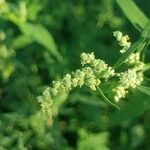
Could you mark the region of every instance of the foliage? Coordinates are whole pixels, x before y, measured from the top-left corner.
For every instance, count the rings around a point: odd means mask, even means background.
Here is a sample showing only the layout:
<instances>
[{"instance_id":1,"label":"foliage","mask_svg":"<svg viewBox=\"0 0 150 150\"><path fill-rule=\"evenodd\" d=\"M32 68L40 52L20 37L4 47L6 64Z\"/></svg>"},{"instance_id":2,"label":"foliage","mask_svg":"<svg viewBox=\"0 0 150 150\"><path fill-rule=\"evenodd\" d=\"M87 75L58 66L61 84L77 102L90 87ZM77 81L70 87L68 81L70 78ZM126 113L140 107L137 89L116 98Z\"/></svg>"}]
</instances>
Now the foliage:
<instances>
[{"instance_id":1,"label":"foliage","mask_svg":"<svg viewBox=\"0 0 150 150\"><path fill-rule=\"evenodd\" d=\"M149 41L150 37L149 12L149 7L150 3L147 1L115 0L71 1L66 0L62 1L57 0L53 1L27 0L0 0L0 140L0 149L15 149L22 150L26 149L63 150L106 149L149 149L150 145L150 126L150 99L149 95L150 79L149 64L150 60ZM144 76L144 80L141 85L136 88L130 88L128 95L117 103L122 110L118 110L108 104L113 101L111 90L118 86L118 78L109 78L106 83L105 78L101 79L100 90L99 96L93 91L84 87L81 89L76 88L72 91L57 95L53 100L53 104L48 102L53 109L53 118L48 118L43 114L39 113L40 107L36 98L54 80L60 81L63 74L66 74L79 68L80 61L79 56L83 51L89 54L94 53L96 58L104 60L117 72L125 72L126 70L135 66L127 66L126 62L133 53L140 53L141 58L140 61L146 64L141 72ZM116 30L120 30L128 34L132 42L131 46L124 54L118 54L116 41L111 33ZM85 82L92 89L96 88L87 82ZM100 75L105 75L105 71ZM123 78L119 77L119 80Z\"/></svg>"}]
</instances>

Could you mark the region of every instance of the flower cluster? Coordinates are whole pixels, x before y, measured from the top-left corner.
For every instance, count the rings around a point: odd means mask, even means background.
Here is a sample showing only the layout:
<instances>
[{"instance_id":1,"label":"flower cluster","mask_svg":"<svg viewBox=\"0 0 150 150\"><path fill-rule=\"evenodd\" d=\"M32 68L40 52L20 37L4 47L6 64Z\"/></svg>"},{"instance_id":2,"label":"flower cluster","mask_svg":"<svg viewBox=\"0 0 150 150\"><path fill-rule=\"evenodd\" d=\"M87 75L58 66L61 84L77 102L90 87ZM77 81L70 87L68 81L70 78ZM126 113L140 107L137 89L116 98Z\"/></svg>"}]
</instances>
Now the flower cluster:
<instances>
[{"instance_id":1,"label":"flower cluster","mask_svg":"<svg viewBox=\"0 0 150 150\"><path fill-rule=\"evenodd\" d=\"M52 111L51 106L52 108L52 102L53 102L51 98L50 92L50 88L48 86L43 92L41 96L38 96L37 99L40 104L41 108L41 112L45 115L45 114L50 117L52 116Z\"/></svg>"},{"instance_id":2,"label":"flower cluster","mask_svg":"<svg viewBox=\"0 0 150 150\"><path fill-rule=\"evenodd\" d=\"M143 79L143 74L142 72L138 72L134 69L128 69L127 71L120 73L119 78L119 85L115 88L112 90L116 93L115 94L114 98L116 102L117 102L121 99L125 97L128 92L128 89L132 88L133 89L135 88L142 83Z\"/></svg>"},{"instance_id":3,"label":"flower cluster","mask_svg":"<svg viewBox=\"0 0 150 150\"><path fill-rule=\"evenodd\" d=\"M126 61L128 64L134 65L140 62L140 53L138 52L136 53L132 53Z\"/></svg>"},{"instance_id":4,"label":"flower cluster","mask_svg":"<svg viewBox=\"0 0 150 150\"><path fill-rule=\"evenodd\" d=\"M51 116L52 112L51 110L52 104L51 102L53 97L56 96L61 93L70 91L71 90L76 87L82 87L83 85L90 88L90 89L95 91L97 86L99 86L101 82L99 78L98 78L100 74L104 71L106 71L106 73L103 77L103 78L107 78L114 75L114 70L110 67L104 61L99 59L95 59L94 53L82 53L81 56L81 62L82 68L80 69L78 69L70 74L66 74L60 81L53 81L51 87L46 89L41 96L38 97L38 101L40 102L42 110L42 112L46 113L49 116Z\"/></svg>"},{"instance_id":5,"label":"flower cluster","mask_svg":"<svg viewBox=\"0 0 150 150\"><path fill-rule=\"evenodd\" d=\"M99 75L104 71L106 71L107 72L105 76L103 77L106 78L114 75L114 70L109 67L104 61L99 59L95 59L94 53L88 54L90 53L82 53L81 56L81 65L84 67L80 69L78 69L70 74L66 74L61 81L55 81L51 82L53 83L51 90L53 96L55 96L59 93L69 91L74 88L78 86L80 87L84 85L88 87L93 90L96 90L96 86L98 86L101 82L98 78ZM89 65L90 66L85 66L85 65Z\"/></svg>"},{"instance_id":6,"label":"flower cluster","mask_svg":"<svg viewBox=\"0 0 150 150\"><path fill-rule=\"evenodd\" d=\"M122 86L125 86L123 87L127 89L130 88L136 88L137 85L140 85L143 80L143 74L140 72L136 72L136 70L132 69L128 69L128 70L120 74L120 82Z\"/></svg>"},{"instance_id":7,"label":"flower cluster","mask_svg":"<svg viewBox=\"0 0 150 150\"><path fill-rule=\"evenodd\" d=\"M125 97L129 90L135 88L142 83L143 79L143 72L142 72L144 65L144 63L140 61L140 53L132 53L124 63L128 66L129 66L129 69L123 72L117 73L115 73L115 70L102 60L100 59L96 59L94 53L85 53L83 52L80 57L81 59L81 64L82 68L75 71L69 74L66 74L61 80L57 81L53 81L51 87L46 89L43 93L42 96L39 96L38 99L40 103L42 108L42 112L43 112L49 116L53 115L52 114L51 107L52 109L52 101L53 97L58 95L59 94L64 92L68 92L74 88L79 87L85 86L90 88L92 90L96 91L98 86L101 84L101 78L105 79L105 81L112 77L116 76L119 80L118 85L113 89L112 90L114 93L114 99L117 103L120 99L125 98ZM123 47L123 49L119 52L124 53L130 48L131 42L128 42L129 38L127 35L123 36L122 32L116 31L114 35L119 43L119 45Z\"/></svg>"},{"instance_id":8,"label":"flower cluster","mask_svg":"<svg viewBox=\"0 0 150 150\"><path fill-rule=\"evenodd\" d=\"M117 103L120 99L125 98L125 97L128 92L124 87L125 86L120 85L118 86L114 89L112 90L116 93L114 97L114 98Z\"/></svg>"},{"instance_id":9,"label":"flower cluster","mask_svg":"<svg viewBox=\"0 0 150 150\"><path fill-rule=\"evenodd\" d=\"M120 51L120 53L124 53L130 48L131 44L132 43L127 40L129 40L129 36L127 35L123 36L122 32L118 31L115 31L113 34L115 38L116 38L119 43L120 46L123 47Z\"/></svg>"},{"instance_id":10,"label":"flower cluster","mask_svg":"<svg viewBox=\"0 0 150 150\"><path fill-rule=\"evenodd\" d=\"M114 98L117 103L120 99L125 97L128 92L128 89L133 88L135 88L142 83L143 79L143 74L142 69L143 69L145 65L144 63L140 61L140 53L136 52L138 53L132 53L125 62L127 65L132 66L132 68L127 70L127 71L116 74L119 76L119 85L115 88L112 90L116 93L115 94ZM121 32L117 31L113 33L119 43L120 46L123 46L123 50L119 51L122 53L126 52L130 47L131 43L132 42L128 42L129 38L126 34L126 36L123 36Z\"/></svg>"},{"instance_id":11,"label":"flower cluster","mask_svg":"<svg viewBox=\"0 0 150 150\"><path fill-rule=\"evenodd\" d=\"M80 69L79 71L79 69L74 72L71 73L73 74L68 74L64 76L64 78L60 81L53 81L53 85L51 90L53 95L55 96L59 93L69 91L74 88L78 86L80 87L84 85L92 89L92 90L96 90L96 85L97 87L100 83L100 82L99 78L98 80L94 73L92 69L93 68L87 67Z\"/></svg>"},{"instance_id":12,"label":"flower cluster","mask_svg":"<svg viewBox=\"0 0 150 150\"><path fill-rule=\"evenodd\" d=\"M94 73L98 76L104 71L106 71L105 76L104 74L103 78L107 78L114 75L114 69L113 71L112 67L108 66L108 64L106 64L103 60L99 59L95 59L94 53L89 54L83 53L81 55L81 62L82 66L87 65L85 64L89 64L91 68L93 68Z\"/></svg>"},{"instance_id":13,"label":"flower cluster","mask_svg":"<svg viewBox=\"0 0 150 150\"><path fill-rule=\"evenodd\" d=\"M130 65L134 66L134 70L138 71L142 70L145 65L141 60L140 62L140 53L138 52L136 53L132 53L129 57L125 62L127 65Z\"/></svg>"}]
</instances>

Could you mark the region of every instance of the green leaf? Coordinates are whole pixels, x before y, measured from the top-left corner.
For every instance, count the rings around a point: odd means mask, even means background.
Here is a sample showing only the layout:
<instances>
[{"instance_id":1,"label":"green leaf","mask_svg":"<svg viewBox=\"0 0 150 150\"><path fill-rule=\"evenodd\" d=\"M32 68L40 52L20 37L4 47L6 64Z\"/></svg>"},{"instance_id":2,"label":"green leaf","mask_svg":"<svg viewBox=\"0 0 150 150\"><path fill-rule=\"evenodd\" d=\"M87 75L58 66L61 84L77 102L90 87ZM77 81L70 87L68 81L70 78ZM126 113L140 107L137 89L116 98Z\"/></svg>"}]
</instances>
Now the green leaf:
<instances>
[{"instance_id":1,"label":"green leaf","mask_svg":"<svg viewBox=\"0 0 150 150\"><path fill-rule=\"evenodd\" d=\"M113 69L115 69L124 63L129 56L134 52L137 50L140 51L143 49L146 43L146 42L145 38L142 38L136 42L128 49L126 53L123 54L115 64L114 63Z\"/></svg>"},{"instance_id":2,"label":"green leaf","mask_svg":"<svg viewBox=\"0 0 150 150\"><path fill-rule=\"evenodd\" d=\"M138 86L138 90L144 93L145 94L149 95L150 97L150 87L143 86L139 85L141 86Z\"/></svg>"},{"instance_id":3,"label":"green leaf","mask_svg":"<svg viewBox=\"0 0 150 150\"><path fill-rule=\"evenodd\" d=\"M99 87L97 87L97 91L100 96L105 100L105 102L116 108L120 110L120 109L117 105L112 102L107 98Z\"/></svg>"},{"instance_id":4,"label":"green leaf","mask_svg":"<svg viewBox=\"0 0 150 150\"><path fill-rule=\"evenodd\" d=\"M135 118L141 115L145 110L150 109L150 97L146 95L145 95L142 93L136 92L134 95L130 96L129 101L126 101L124 105L121 110L122 111L117 111L112 114L111 115L110 120L110 124L111 126L123 124L129 123L131 121Z\"/></svg>"},{"instance_id":5,"label":"green leaf","mask_svg":"<svg viewBox=\"0 0 150 150\"><path fill-rule=\"evenodd\" d=\"M89 133L85 130L84 129L80 129L79 132L79 139L77 145L77 150L109 150L108 145L107 147L109 136L110 135L106 132L97 133L95 134Z\"/></svg>"},{"instance_id":6,"label":"green leaf","mask_svg":"<svg viewBox=\"0 0 150 150\"><path fill-rule=\"evenodd\" d=\"M24 35L29 37L29 38L33 40L47 49L51 54L59 59L59 60L62 59L60 53L59 53L56 45L54 40L52 36L47 30L45 27L39 24L23 23L25 24L22 24L19 26Z\"/></svg>"},{"instance_id":7,"label":"green leaf","mask_svg":"<svg viewBox=\"0 0 150 150\"><path fill-rule=\"evenodd\" d=\"M116 0L116 1L126 16L134 26L135 28L141 32L142 32L142 31L145 27L149 20L144 14L136 5L132 0Z\"/></svg>"},{"instance_id":8,"label":"green leaf","mask_svg":"<svg viewBox=\"0 0 150 150\"><path fill-rule=\"evenodd\" d=\"M33 41L34 40L29 37L25 35L21 35L19 36L13 40L12 45L13 48L15 49L19 49L25 47L27 45L31 44Z\"/></svg>"},{"instance_id":9,"label":"green leaf","mask_svg":"<svg viewBox=\"0 0 150 150\"><path fill-rule=\"evenodd\" d=\"M144 72L148 70L150 70L150 63L147 63L144 67L142 71Z\"/></svg>"},{"instance_id":10,"label":"green leaf","mask_svg":"<svg viewBox=\"0 0 150 150\"><path fill-rule=\"evenodd\" d=\"M149 39L150 41L150 20L146 25L142 33L142 36Z\"/></svg>"}]
</instances>

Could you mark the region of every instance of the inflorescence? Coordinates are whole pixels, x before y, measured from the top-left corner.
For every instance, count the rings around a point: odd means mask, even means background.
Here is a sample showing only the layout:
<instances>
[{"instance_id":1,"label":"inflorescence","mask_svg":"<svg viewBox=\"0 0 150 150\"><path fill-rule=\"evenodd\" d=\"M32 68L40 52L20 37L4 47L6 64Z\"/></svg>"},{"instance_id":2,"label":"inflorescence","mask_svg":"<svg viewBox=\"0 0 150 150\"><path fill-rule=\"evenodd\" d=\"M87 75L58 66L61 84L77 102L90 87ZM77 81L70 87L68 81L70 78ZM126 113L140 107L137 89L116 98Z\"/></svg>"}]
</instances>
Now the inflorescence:
<instances>
[{"instance_id":1,"label":"inflorescence","mask_svg":"<svg viewBox=\"0 0 150 150\"><path fill-rule=\"evenodd\" d=\"M127 94L129 89L133 89L135 88L142 83L143 79L143 74L142 70L143 70L145 64L144 63L140 61L140 53L138 52L136 53L132 53L125 62L128 66L131 66L131 68L125 71L118 74L119 80L119 85L115 88L112 90L116 93L115 94L114 98L117 103L120 99L125 98L126 94ZM113 33L119 43L119 45L123 47L121 51L120 49L120 53L124 53L130 48L131 42L127 41L129 40L129 37L127 35L123 36L123 34L121 32L117 31Z\"/></svg>"},{"instance_id":2,"label":"inflorescence","mask_svg":"<svg viewBox=\"0 0 150 150\"><path fill-rule=\"evenodd\" d=\"M114 94L114 99L117 103L120 99L125 98L125 97L130 89L133 89L140 85L143 80L143 74L142 70L144 66L144 63L140 61L140 53L132 53L129 57L124 63L131 68L128 69L123 72L117 73L116 74L115 70L104 61L100 59L96 59L94 53L85 53L83 52L80 57L81 59L81 69L77 69L77 70L69 74L66 74L61 80L52 82L52 86L45 89L42 95L38 97L38 101L40 102L41 106L41 111L49 116L52 116L52 109L53 97L54 97L62 93L71 91L73 88L85 86L91 89L92 90L96 91L98 86L103 82L101 81L106 81L110 78L117 77L118 79L118 84L115 88L111 89ZM119 53L124 53L130 48L131 44L131 42L129 42L129 38L127 35L123 36L122 32L116 31L114 35L119 44L122 48ZM102 78L106 80L101 80Z\"/></svg>"}]
</instances>

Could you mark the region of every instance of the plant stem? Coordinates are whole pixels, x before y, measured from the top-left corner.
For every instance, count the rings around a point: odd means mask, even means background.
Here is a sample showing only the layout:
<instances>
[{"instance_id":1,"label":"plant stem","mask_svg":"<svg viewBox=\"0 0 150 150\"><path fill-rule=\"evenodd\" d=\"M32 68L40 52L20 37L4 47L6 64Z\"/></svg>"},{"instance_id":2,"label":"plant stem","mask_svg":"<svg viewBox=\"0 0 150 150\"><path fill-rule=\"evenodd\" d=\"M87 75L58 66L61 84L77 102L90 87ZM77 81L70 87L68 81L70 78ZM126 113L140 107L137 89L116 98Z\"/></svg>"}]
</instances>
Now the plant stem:
<instances>
[{"instance_id":1,"label":"plant stem","mask_svg":"<svg viewBox=\"0 0 150 150\"><path fill-rule=\"evenodd\" d=\"M119 111L120 109L120 107L115 104L108 99L104 94L101 89L97 86L96 88L98 92L98 93L105 101L106 102L112 106L118 109Z\"/></svg>"},{"instance_id":2,"label":"plant stem","mask_svg":"<svg viewBox=\"0 0 150 150\"><path fill-rule=\"evenodd\" d=\"M142 72L144 72L150 69L150 64L146 64L143 69Z\"/></svg>"}]
</instances>

